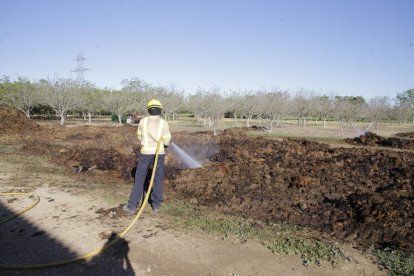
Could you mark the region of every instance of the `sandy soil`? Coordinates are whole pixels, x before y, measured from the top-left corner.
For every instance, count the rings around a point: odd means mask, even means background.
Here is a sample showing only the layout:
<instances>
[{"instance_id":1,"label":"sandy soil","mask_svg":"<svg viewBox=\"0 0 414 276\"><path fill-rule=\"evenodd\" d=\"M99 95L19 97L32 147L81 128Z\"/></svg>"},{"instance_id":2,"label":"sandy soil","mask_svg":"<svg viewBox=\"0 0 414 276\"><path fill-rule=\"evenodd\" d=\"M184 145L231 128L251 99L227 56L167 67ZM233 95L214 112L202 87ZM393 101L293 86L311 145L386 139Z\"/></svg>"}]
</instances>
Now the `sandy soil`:
<instances>
[{"instance_id":1,"label":"sandy soil","mask_svg":"<svg viewBox=\"0 0 414 276\"><path fill-rule=\"evenodd\" d=\"M76 274L89 275L386 275L386 271L380 271L370 258L351 248L344 247L346 254L350 257L350 261L345 261L334 268L330 264L303 266L300 256L275 255L255 241L242 242L234 238L224 240L220 237L199 232L188 232L173 226L165 215L161 214L154 216L148 210L124 239L99 256L87 261L53 268L25 271L0 271L1 275L72 275ZM116 214L102 215L97 210L113 208L118 205L108 203L108 194L117 192L127 197L131 186L114 187L102 189L99 184L80 180L64 173L56 166L43 158L17 154L7 146L0 153L0 191L30 191L40 196L40 203L33 209L21 216L0 226L0 237L1 243L0 264L27 264L49 262L79 256L104 245L113 231L119 233L131 220L130 216ZM13 196L7 196L0 199L0 216L4 217L13 212L30 204L31 199Z\"/></svg>"}]
</instances>

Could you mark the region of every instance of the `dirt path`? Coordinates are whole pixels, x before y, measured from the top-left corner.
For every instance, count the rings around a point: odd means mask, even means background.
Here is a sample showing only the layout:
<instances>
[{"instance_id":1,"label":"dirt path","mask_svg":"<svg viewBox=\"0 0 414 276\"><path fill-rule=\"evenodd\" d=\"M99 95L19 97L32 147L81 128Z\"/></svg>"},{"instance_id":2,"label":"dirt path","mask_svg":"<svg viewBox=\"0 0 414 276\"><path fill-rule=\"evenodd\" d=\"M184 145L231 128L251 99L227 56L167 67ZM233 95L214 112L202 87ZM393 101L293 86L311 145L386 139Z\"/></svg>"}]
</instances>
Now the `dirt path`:
<instances>
[{"instance_id":1,"label":"dirt path","mask_svg":"<svg viewBox=\"0 0 414 276\"><path fill-rule=\"evenodd\" d=\"M386 275L385 271L379 271L369 258L351 249L346 250L346 254L351 256L351 261L346 261L333 268L330 264L303 266L299 256L275 255L255 241L242 242L234 238L224 240L220 237L199 232L187 232L171 225L167 217L161 213L155 217L146 211L138 222L122 241L101 255L90 260L60 267L28 271L0 271L2 275L73 275L77 274L92 275ZM107 210L118 205L114 203L108 203L107 197L112 191L98 189L96 185L83 183L64 174L46 160L38 157L15 155L0 150L0 191L30 191L40 196L40 202L34 209L14 220L0 226L0 239L1 243L0 264L42 263L75 257L89 252L104 245L113 232L118 233L128 224L132 217L110 213L99 213L99 209ZM0 216L4 216L30 204L30 199L12 196L0 197ZM126 198L131 187L123 187Z\"/></svg>"}]
</instances>

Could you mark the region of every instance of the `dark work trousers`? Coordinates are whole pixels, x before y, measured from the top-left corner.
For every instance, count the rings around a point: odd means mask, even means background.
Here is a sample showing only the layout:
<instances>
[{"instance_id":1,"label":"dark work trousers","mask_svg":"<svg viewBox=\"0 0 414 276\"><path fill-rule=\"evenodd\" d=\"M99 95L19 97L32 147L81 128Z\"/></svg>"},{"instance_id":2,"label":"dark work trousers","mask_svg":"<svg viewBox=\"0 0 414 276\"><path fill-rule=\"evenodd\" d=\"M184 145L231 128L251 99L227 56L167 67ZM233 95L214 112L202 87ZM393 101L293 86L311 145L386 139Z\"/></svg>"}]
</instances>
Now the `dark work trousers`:
<instances>
[{"instance_id":1,"label":"dark work trousers","mask_svg":"<svg viewBox=\"0 0 414 276\"><path fill-rule=\"evenodd\" d=\"M128 209L135 210L142 199L145 180L155 159L155 155L140 154L135 175L135 182L130 196L128 202ZM152 208L155 209L159 208L163 200L163 189L164 167L164 162L165 154L159 154L158 159L157 166L154 178L154 182L151 195L151 200Z\"/></svg>"}]
</instances>

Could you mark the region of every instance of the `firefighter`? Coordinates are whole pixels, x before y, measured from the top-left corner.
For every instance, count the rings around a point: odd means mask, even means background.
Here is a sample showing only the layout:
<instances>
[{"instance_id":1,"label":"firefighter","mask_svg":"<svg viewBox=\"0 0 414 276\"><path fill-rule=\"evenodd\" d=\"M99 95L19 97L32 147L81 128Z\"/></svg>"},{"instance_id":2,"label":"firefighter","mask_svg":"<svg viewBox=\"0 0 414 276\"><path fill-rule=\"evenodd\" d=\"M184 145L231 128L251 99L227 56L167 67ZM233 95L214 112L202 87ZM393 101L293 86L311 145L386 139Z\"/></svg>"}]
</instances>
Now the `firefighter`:
<instances>
[{"instance_id":1,"label":"firefighter","mask_svg":"<svg viewBox=\"0 0 414 276\"><path fill-rule=\"evenodd\" d=\"M158 141L162 138L160 145L157 165L154 179L154 183L151 195L151 205L153 213L157 213L163 200L163 186L164 170L165 152L164 148L168 147L171 140L171 136L168 123L160 117L162 106L158 100L153 99L147 103L147 109L150 115L140 120L137 131L137 136L141 146L135 177L135 182L127 204L122 209L129 214L134 214L143 196L144 185L146 178L154 163L157 145Z\"/></svg>"}]
</instances>

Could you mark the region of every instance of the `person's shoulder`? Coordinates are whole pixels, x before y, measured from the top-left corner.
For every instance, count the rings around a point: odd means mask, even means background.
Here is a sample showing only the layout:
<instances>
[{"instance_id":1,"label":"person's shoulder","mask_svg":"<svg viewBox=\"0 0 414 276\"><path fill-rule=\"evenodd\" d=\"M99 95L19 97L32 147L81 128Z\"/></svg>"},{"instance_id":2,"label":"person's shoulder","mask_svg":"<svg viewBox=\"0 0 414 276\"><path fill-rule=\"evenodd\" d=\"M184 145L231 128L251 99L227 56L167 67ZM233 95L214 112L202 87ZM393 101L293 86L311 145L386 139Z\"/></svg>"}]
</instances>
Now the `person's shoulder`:
<instances>
[{"instance_id":1,"label":"person's shoulder","mask_svg":"<svg viewBox=\"0 0 414 276\"><path fill-rule=\"evenodd\" d=\"M146 116L140 120L138 124L138 125L142 125L144 122L145 121L148 119L148 116Z\"/></svg>"}]
</instances>

